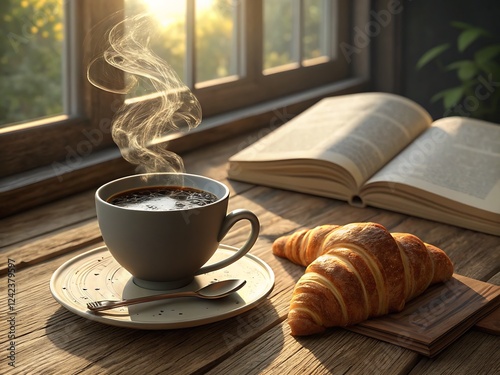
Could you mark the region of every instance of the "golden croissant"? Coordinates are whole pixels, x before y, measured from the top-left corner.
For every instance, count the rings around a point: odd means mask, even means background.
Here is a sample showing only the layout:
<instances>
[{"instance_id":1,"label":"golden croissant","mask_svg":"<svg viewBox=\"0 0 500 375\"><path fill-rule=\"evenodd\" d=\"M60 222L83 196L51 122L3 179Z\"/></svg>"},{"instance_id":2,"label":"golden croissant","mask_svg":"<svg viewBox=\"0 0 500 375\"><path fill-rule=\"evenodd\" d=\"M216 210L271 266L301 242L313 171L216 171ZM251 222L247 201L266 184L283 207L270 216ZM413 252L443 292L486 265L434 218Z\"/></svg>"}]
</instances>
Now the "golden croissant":
<instances>
[{"instance_id":1,"label":"golden croissant","mask_svg":"<svg viewBox=\"0 0 500 375\"><path fill-rule=\"evenodd\" d=\"M328 225L298 231L291 235L278 238L273 245L273 254L286 258L299 265L307 266L305 273L298 281L293 292L288 319L292 335L307 335L322 332L328 327L353 325L369 318L403 310L406 302L421 294L432 284L445 281L453 276L453 266L449 258L441 249L423 242L414 235L405 233L390 233L382 225L374 223L353 223L342 226Z\"/></svg>"}]
</instances>

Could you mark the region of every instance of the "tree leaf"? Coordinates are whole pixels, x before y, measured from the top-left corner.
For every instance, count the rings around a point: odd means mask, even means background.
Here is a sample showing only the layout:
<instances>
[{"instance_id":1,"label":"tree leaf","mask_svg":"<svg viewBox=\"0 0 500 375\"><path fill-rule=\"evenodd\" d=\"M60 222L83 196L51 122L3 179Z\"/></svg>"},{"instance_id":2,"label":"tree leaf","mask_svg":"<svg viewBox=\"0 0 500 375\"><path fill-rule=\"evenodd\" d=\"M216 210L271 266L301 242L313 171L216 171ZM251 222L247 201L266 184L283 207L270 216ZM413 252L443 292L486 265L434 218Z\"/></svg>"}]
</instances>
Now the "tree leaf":
<instances>
[{"instance_id":1,"label":"tree leaf","mask_svg":"<svg viewBox=\"0 0 500 375\"><path fill-rule=\"evenodd\" d=\"M445 109L449 109L455 106L460 100L464 93L464 86L459 86L454 88L444 90L438 93L431 98L431 102L435 102L442 98L443 100L443 104Z\"/></svg>"},{"instance_id":2,"label":"tree leaf","mask_svg":"<svg viewBox=\"0 0 500 375\"><path fill-rule=\"evenodd\" d=\"M444 68L448 71L453 70L457 70L457 74L460 80L464 82L468 81L476 75L478 71L478 67L473 61L469 60L462 60L450 64Z\"/></svg>"},{"instance_id":3,"label":"tree leaf","mask_svg":"<svg viewBox=\"0 0 500 375\"><path fill-rule=\"evenodd\" d=\"M416 67L417 69L421 69L421 68L441 54L450 47L450 43L446 43L434 47L429 50L421 56L419 60L417 62Z\"/></svg>"},{"instance_id":4,"label":"tree leaf","mask_svg":"<svg viewBox=\"0 0 500 375\"><path fill-rule=\"evenodd\" d=\"M474 59L478 65L482 66L483 65L488 61L492 60L494 58L499 54L500 54L500 45L496 44L495 45L491 45L483 48L474 53Z\"/></svg>"},{"instance_id":5,"label":"tree leaf","mask_svg":"<svg viewBox=\"0 0 500 375\"><path fill-rule=\"evenodd\" d=\"M445 94L445 90L443 91L441 91L432 96L430 100L432 104L433 103L434 103L441 99L444 95Z\"/></svg>"},{"instance_id":6,"label":"tree leaf","mask_svg":"<svg viewBox=\"0 0 500 375\"><path fill-rule=\"evenodd\" d=\"M452 63L446 66L445 69L447 71L456 70L462 68L462 67L472 61L468 60L461 60Z\"/></svg>"},{"instance_id":7,"label":"tree leaf","mask_svg":"<svg viewBox=\"0 0 500 375\"><path fill-rule=\"evenodd\" d=\"M467 29L460 33L457 40L458 50L461 52L465 51L466 48L477 39L481 36L483 36L488 35L487 31L481 28L473 28L471 29Z\"/></svg>"},{"instance_id":8,"label":"tree leaf","mask_svg":"<svg viewBox=\"0 0 500 375\"><path fill-rule=\"evenodd\" d=\"M450 23L452 26L458 29L465 29L463 30L475 28L475 26L469 24L464 22L458 21L454 21Z\"/></svg>"},{"instance_id":9,"label":"tree leaf","mask_svg":"<svg viewBox=\"0 0 500 375\"><path fill-rule=\"evenodd\" d=\"M489 60L483 63L479 64L478 65L481 70L488 75L491 74L493 78L493 80L497 81L497 77L500 77L500 64L494 61Z\"/></svg>"},{"instance_id":10,"label":"tree leaf","mask_svg":"<svg viewBox=\"0 0 500 375\"><path fill-rule=\"evenodd\" d=\"M446 90L446 92L443 98L444 105L445 109L449 109L455 106L463 96L464 90L462 86L461 86Z\"/></svg>"}]
</instances>

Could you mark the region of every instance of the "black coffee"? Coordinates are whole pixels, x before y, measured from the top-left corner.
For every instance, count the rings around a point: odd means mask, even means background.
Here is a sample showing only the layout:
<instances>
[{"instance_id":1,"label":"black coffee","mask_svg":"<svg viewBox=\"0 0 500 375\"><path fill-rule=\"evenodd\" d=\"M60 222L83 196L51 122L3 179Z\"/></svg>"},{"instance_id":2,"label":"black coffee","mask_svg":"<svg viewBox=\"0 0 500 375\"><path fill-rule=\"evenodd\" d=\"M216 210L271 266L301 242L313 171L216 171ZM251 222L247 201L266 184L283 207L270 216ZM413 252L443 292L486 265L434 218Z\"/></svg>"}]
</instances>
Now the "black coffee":
<instances>
[{"instance_id":1,"label":"black coffee","mask_svg":"<svg viewBox=\"0 0 500 375\"><path fill-rule=\"evenodd\" d=\"M168 186L170 187L155 187L139 188L122 192L114 195L109 198L107 202L117 206L147 211L162 211L181 210L194 208L198 208L217 201L218 199L214 194L201 190L189 187Z\"/></svg>"}]
</instances>

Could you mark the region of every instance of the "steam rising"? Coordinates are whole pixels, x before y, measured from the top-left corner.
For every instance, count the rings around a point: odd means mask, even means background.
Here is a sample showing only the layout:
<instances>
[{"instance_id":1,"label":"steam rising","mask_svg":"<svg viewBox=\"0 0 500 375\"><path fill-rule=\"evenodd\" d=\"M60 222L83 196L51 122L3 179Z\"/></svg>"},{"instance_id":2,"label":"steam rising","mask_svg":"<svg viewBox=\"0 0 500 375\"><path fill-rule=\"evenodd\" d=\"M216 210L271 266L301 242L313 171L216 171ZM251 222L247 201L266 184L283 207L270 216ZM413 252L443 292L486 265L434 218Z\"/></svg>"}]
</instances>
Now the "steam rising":
<instances>
[{"instance_id":1,"label":"steam rising","mask_svg":"<svg viewBox=\"0 0 500 375\"><path fill-rule=\"evenodd\" d=\"M90 63L87 69L87 78L94 86L113 93L126 94L136 89L140 83L152 89L154 93L149 101L131 100L116 112L112 125L112 137L119 148L123 157L132 164L138 165L142 172L182 172L184 168L182 158L165 148L165 142L160 143L167 135L177 131L188 131L201 123L201 108L197 99L167 63L150 50L149 43L152 37L151 32L156 27L154 15L143 13L121 21L104 34L104 48ZM125 83L123 72L130 73L125 75Z\"/></svg>"}]
</instances>

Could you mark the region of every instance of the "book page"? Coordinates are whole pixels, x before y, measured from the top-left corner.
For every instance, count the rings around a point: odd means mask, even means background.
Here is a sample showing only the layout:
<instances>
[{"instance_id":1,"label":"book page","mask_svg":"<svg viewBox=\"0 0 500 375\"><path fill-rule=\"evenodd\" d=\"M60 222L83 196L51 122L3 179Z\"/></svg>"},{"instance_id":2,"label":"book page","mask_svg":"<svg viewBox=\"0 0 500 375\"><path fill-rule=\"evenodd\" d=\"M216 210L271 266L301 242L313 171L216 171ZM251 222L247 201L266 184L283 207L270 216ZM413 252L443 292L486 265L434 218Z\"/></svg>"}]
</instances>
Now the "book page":
<instances>
[{"instance_id":1,"label":"book page","mask_svg":"<svg viewBox=\"0 0 500 375\"><path fill-rule=\"evenodd\" d=\"M326 98L257 142L231 158L230 162L271 161L305 158L326 160L337 164L352 174L358 187L410 143L429 126L432 120L429 114L414 102L396 95L381 93L363 93L357 94Z\"/></svg>"},{"instance_id":2,"label":"book page","mask_svg":"<svg viewBox=\"0 0 500 375\"><path fill-rule=\"evenodd\" d=\"M493 124L478 120L458 117L450 117L436 121L433 126L371 179L366 183L385 182L390 189L392 183L399 183L412 186L422 190L431 192L448 200L459 202L491 212L500 213L500 125Z\"/></svg>"}]
</instances>

